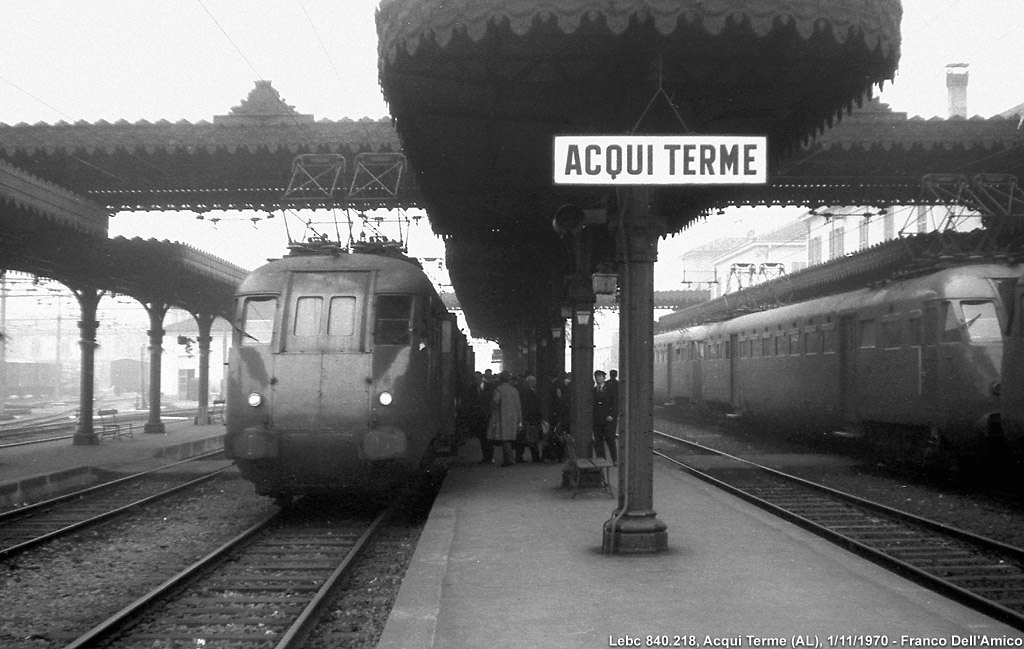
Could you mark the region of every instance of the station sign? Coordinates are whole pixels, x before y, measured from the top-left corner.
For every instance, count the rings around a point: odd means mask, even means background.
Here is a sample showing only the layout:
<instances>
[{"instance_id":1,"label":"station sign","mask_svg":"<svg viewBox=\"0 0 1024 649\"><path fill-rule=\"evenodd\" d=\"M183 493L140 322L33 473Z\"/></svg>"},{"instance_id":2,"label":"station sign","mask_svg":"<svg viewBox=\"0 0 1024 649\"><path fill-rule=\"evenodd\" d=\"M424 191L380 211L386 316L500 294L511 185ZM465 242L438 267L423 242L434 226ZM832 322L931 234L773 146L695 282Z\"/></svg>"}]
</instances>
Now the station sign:
<instances>
[{"instance_id":1,"label":"station sign","mask_svg":"<svg viewBox=\"0 0 1024 649\"><path fill-rule=\"evenodd\" d=\"M553 161L554 181L555 185L710 185L765 184L767 180L767 138L762 136L694 135L574 135L570 136L555 136Z\"/></svg>"}]
</instances>

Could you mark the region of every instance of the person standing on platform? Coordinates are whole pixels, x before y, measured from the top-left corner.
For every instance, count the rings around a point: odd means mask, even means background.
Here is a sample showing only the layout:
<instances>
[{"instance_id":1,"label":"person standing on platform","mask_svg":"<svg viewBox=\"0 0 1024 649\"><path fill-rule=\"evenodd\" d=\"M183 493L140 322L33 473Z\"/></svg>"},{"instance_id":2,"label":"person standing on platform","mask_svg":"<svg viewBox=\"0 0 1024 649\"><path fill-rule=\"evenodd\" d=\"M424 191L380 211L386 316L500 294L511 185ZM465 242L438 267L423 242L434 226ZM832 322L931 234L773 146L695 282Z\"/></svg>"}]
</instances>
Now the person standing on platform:
<instances>
[{"instance_id":1,"label":"person standing on platform","mask_svg":"<svg viewBox=\"0 0 1024 649\"><path fill-rule=\"evenodd\" d=\"M606 386L614 389L617 396L619 393L619 385L618 374L617 370L613 369L608 372L608 378L606 382Z\"/></svg>"},{"instance_id":2,"label":"person standing on platform","mask_svg":"<svg viewBox=\"0 0 1024 649\"><path fill-rule=\"evenodd\" d=\"M571 407L569 385L570 381L568 373L563 373L551 382L549 397L549 427L545 434L543 453L544 461L564 462L566 458L566 452L564 434L569 432L569 418L571 411Z\"/></svg>"},{"instance_id":3,"label":"person standing on platform","mask_svg":"<svg viewBox=\"0 0 1024 649\"><path fill-rule=\"evenodd\" d=\"M605 458L605 445L607 444L610 458L613 464L617 462L616 433L618 414L618 401L617 386L609 386L606 382L606 373L602 370L596 370L594 374L595 384L593 390L593 424L594 428L593 437L595 457Z\"/></svg>"},{"instance_id":4,"label":"person standing on platform","mask_svg":"<svg viewBox=\"0 0 1024 649\"><path fill-rule=\"evenodd\" d=\"M531 453L531 460L535 463L542 462L539 447L542 425L542 411L541 400L536 388L538 380L532 375L528 375L519 387L519 393L522 415L522 429L516 441L516 462L524 462L524 450L529 449Z\"/></svg>"},{"instance_id":5,"label":"person standing on platform","mask_svg":"<svg viewBox=\"0 0 1024 649\"><path fill-rule=\"evenodd\" d=\"M487 432L491 409L491 400L493 396L493 386L487 383L481 373L477 370L474 374L474 381L467 393L467 424L471 434L479 440L482 458L481 463L486 464L493 464L493 447L488 438Z\"/></svg>"},{"instance_id":6,"label":"person standing on platform","mask_svg":"<svg viewBox=\"0 0 1024 649\"><path fill-rule=\"evenodd\" d=\"M522 425L522 412L520 399L518 391L512 386L508 373L503 372L498 376L497 383L491 402L491 411L487 438L492 445L500 443L502 448L502 466L513 466L512 446Z\"/></svg>"}]
</instances>

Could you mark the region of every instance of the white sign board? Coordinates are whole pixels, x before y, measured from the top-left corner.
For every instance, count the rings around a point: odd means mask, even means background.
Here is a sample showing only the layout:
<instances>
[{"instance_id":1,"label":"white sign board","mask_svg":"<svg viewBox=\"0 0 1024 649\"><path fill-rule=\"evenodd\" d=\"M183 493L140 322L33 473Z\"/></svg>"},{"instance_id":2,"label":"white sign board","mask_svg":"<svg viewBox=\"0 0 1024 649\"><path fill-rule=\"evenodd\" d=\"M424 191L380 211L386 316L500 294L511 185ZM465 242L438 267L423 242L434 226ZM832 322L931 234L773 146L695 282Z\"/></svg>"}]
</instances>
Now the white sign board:
<instances>
[{"instance_id":1,"label":"white sign board","mask_svg":"<svg viewBox=\"0 0 1024 649\"><path fill-rule=\"evenodd\" d=\"M561 185L703 185L765 184L767 180L767 137L761 136L692 135L585 135L581 136L554 136L554 184Z\"/></svg>"}]
</instances>

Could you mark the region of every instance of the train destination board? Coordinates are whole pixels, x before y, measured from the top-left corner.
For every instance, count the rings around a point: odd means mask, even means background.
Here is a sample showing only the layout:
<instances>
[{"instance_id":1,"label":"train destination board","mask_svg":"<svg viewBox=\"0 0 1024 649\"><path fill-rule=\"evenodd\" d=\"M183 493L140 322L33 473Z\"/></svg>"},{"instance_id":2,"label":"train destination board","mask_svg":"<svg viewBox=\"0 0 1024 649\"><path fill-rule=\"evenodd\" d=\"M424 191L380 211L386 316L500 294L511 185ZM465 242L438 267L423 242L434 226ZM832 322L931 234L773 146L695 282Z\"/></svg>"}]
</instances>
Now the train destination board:
<instances>
[{"instance_id":1,"label":"train destination board","mask_svg":"<svg viewBox=\"0 0 1024 649\"><path fill-rule=\"evenodd\" d=\"M585 135L581 136L554 136L554 184L559 185L687 185L765 184L767 180L767 137L761 136L694 135Z\"/></svg>"}]
</instances>

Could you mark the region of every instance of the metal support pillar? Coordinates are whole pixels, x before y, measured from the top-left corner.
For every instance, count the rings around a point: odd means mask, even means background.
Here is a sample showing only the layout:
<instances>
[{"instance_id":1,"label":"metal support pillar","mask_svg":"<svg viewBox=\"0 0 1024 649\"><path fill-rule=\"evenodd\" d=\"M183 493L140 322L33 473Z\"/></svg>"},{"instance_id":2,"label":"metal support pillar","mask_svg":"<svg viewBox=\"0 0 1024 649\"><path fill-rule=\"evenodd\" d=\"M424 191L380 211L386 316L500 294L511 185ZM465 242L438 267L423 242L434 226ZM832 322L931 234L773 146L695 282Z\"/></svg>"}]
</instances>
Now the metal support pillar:
<instances>
[{"instance_id":1,"label":"metal support pillar","mask_svg":"<svg viewBox=\"0 0 1024 649\"><path fill-rule=\"evenodd\" d=\"M526 366L522 374L525 376L533 374L536 377L540 372L539 360L542 353L540 350L540 338L537 330L530 330L527 339L527 353Z\"/></svg>"},{"instance_id":2,"label":"metal support pillar","mask_svg":"<svg viewBox=\"0 0 1024 649\"><path fill-rule=\"evenodd\" d=\"M664 231L664 223L650 214L649 203L650 194L648 188L636 188L631 191L619 224L620 278L623 304L620 314L620 383L625 393L620 396L622 432L620 443L618 506L603 528L602 552L621 554L652 553L667 549L667 525L658 519L653 504L653 317L654 271L658 240Z\"/></svg>"},{"instance_id":3,"label":"metal support pillar","mask_svg":"<svg viewBox=\"0 0 1024 649\"><path fill-rule=\"evenodd\" d=\"M199 333L197 339L199 350L198 397L198 412L195 421L195 425L206 425L211 423L209 412L209 373L210 349L212 340L211 331L215 315L214 314L193 314L198 326Z\"/></svg>"},{"instance_id":4,"label":"metal support pillar","mask_svg":"<svg viewBox=\"0 0 1024 649\"><path fill-rule=\"evenodd\" d=\"M104 294L94 288L81 288L74 291L80 307L81 318L78 322L80 333L80 363L79 418L73 438L73 445L98 445L98 438L95 433L93 416L95 384L95 351L97 347L96 337L99 324L96 318L99 301Z\"/></svg>"},{"instance_id":5,"label":"metal support pillar","mask_svg":"<svg viewBox=\"0 0 1024 649\"><path fill-rule=\"evenodd\" d=\"M165 426L161 419L161 375L162 343L165 332L162 327L162 322L170 305L156 301L144 305L149 316L150 322L149 336L150 368L149 403L148 419L143 428L144 433L159 434L167 433Z\"/></svg>"},{"instance_id":6,"label":"metal support pillar","mask_svg":"<svg viewBox=\"0 0 1024 649\"><path fill-rule=\"evenodd\" d=\"M576 457L583 458L589 457L593 438L593 418L592 403L593 399L594 307L596 298L589 283L579 280L571 291L572 311L571 362L572 382L570 388L572 395L571 433L575 442Z\"/></svg>"}]
</instances>

